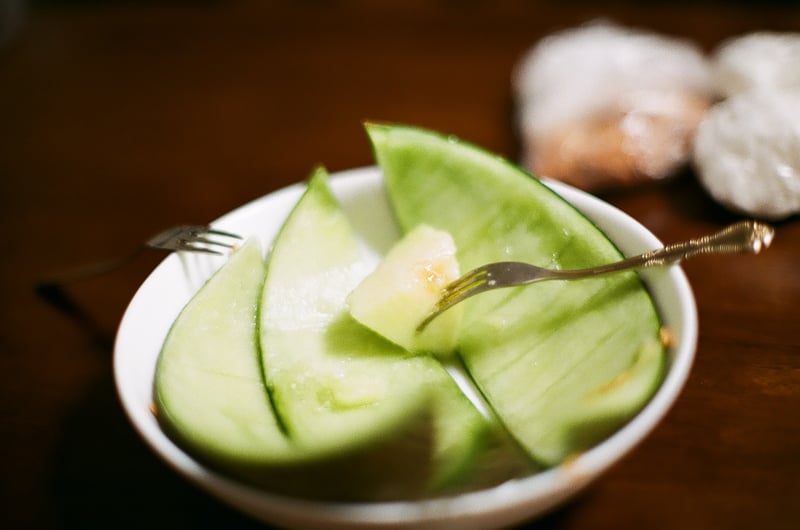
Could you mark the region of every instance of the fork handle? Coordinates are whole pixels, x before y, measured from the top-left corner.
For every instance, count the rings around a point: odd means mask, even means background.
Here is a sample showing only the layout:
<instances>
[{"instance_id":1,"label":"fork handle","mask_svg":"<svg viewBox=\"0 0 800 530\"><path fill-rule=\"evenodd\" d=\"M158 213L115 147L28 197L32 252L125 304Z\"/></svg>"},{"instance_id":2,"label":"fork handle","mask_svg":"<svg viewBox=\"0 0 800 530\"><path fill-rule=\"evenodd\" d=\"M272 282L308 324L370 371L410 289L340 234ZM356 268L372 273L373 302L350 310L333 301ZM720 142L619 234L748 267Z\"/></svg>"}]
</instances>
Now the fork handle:
<instances>
[{"instance_id":1,"label":"fork handle","mask_svg":"<svg viewBox=\"0 0 800 530\"><path fill-rule=\"evenodd\" d=\"M613 263L592 268L593 273L598 274L614 272L629 269L636 269L673 264L691 257L704 254L747 253L757 254L763 249L769 246L774 236L774 229L769 225L752 220L748 220L735 223L713 234L690 240L673 244Z\"/></svg>"},{"instance_id":2,"label":"fork handle","mask_svg":"<svg viewBox=\"0 0 800 530\"><path fill-rule=\"evenodd\" d=\"M145 250L146 246L139 246L128 254L112 259L106 261L87 264L52 275L37 282L37 289L45 289L73 283L105 274L121 268L131 262L136 258Z\"/></svg>"}]
</instances>

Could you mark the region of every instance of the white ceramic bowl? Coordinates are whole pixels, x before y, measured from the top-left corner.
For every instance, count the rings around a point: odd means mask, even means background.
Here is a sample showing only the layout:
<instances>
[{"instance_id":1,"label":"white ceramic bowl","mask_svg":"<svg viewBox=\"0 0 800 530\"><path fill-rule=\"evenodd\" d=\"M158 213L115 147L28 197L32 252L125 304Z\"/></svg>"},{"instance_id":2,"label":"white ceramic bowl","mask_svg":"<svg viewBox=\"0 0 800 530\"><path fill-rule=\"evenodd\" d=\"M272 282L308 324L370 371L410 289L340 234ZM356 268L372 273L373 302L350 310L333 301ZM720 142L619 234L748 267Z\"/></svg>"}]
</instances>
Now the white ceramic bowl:
<instances>
[{"instance_id":1,"label":"white ceramic bowl","mask_svg":"<svg viewBox=\"0 0 800 530\"><path fill-rule=\"evenodd\" d=\"M666 378L655 396L636 417L607 440L563 466L488 489L450 497L418 501L382 503L336 503L287 498L250 487L209 470L179 448L162 431L150 410L154 372L161 344L178 312L214 270L220 266L224 259L197 254L171 254L155 269L138 291L124 314L115 344L114 372L119 395L131 422L150 447L177 472L225 502L262 521L292 528L486 528L512 525L533 518L571 498L632 449L660 422L682 389L693 361L697 336L697 316L693 295L683 271L676 266L646 272L642 274L664 321L674 335ZM392 245L399 235L384 195L380 170L370 167L335 174L330 185L367 245L377 257ZM602 228L627 256L660 246L660 242L636 221L613 207L585 193L559 183L547 183ZM219 219L214 225L248 236L259 236L266 249L305 187L299 183L254 201Z\"/></svg>"}]
</instances>

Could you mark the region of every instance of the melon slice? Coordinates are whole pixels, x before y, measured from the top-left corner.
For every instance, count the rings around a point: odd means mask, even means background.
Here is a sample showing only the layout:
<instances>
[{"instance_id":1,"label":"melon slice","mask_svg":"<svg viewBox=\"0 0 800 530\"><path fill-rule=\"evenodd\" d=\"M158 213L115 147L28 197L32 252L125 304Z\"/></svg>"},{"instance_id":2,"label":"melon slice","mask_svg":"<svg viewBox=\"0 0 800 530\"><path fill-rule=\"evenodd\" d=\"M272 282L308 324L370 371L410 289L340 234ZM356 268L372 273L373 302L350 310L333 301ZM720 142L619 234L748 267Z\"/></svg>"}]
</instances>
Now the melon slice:
<instances>
[{"instance_id":1,"label":"melon slice","mask_svg":"<svg viewBox=\"0 0 800 530\"><path fill-rule=\"evenodd\" d=\"M413 355L355 321L348 312L347 296L368 274L354 230L328 188L326 173L321 168L311 178L308 188L279 233L268 261L259 317L261 360L264 379L278 418L289 439L299 449L318 458L332 459L342 454L363 455L347 472L330 484L340 497L363 500L409 498L431 496L464 483L474 474L497 425L480 414L437 360L427 355Z\"/></svg>"},{"instance_id":2,"label":"melon slice","mask_svg":"<svg viewBox=\"0 0 800 530\"><path fill-rule=\"evenodd\" d=\"M417 329L439 299L443 288L459 276L459 268L455 257L456 251L452 237L446 232L421 225L414 229L392 248L374 272L364 279L348 297L350 313L356 320L409 351L448 354L453 351L457 329L461 316L461 308L457 307L447 312L418 334Z\"/></svg>"},{"instance_id":3,"label":"melon slice","mask_svg":"<svg viewBox=\"0 0 800 530\"><path fill-rule=\"evenodd\" d=\"M486 293L466 301L457 347L469 373L503 423L530 455L545 465L555 465L574 453L585 451L625 423L649 400L664 374L665 352L657 339L661 324L651 297L635 272L571 282L549 282ZM456 243L458 263L467 271L488 262L516 260L554 268L579 268L617 260L622 256L612 242L587 218L541 182L498 156L453 138L413 127L371 124L367 126L377 160L383 170L390 201L402 230L409 232L422 223L450 233ZM614 398L597 401L611 387Z\"/></svg>"}]
</instances>

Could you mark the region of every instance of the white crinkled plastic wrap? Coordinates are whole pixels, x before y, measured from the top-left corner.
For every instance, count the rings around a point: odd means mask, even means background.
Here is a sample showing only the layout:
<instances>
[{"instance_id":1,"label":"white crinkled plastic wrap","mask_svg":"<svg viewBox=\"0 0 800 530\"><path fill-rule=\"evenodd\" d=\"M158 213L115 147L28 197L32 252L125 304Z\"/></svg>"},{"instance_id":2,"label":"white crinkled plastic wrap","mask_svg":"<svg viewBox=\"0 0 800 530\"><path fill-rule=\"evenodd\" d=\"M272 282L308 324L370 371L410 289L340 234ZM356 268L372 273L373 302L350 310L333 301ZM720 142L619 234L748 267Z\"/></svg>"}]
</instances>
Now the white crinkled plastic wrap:
<instances>
[{"instance_id":1,"label":"white crinkled plastic wrap","mask_svg":"<svg viewBox=\"0 0 800 530\"><path fill-rule=\"evenodd\" d=\"M760 31L733 38L722 43L715 51L712 58L712 67L716 83L720 92L726 97L752 90L792 89L800 90L800 33Z\"/></svg>"},{"instance_id":2,"label":"white crinkled plastic wrap","mask_svg":"<svg viewBox=\"0 0 800 530\"><path fill-rule=\"evenodd\" d=\"M713 198L731 210L766 219L778 220L800 211L800 91L780 90L754 90L737 94L715 106L700 125L694 151L695 163L700 180Z\"/></svg>"},{"instance_id":3,"label":"white crinkled plastic wrap","mask_svg":"<svg viewBox=\"0 0 800 530\"><path fill-rule=\"evenodd\" d=\"M700 125L693 156L698 178L710 195L730 210L763 219L779 220L800 212L800 33L756 32L724 41L712 54L712 63L717 85L727 97L710 111Z\"/></svg>"},{"instance_id":4,"label":"white crinkled plastic wrap","mask_svg":"<svg viewBox=\"0 0 800 530\"><path fill-rule=\"evenodd\" d=\"M518 120L523 143L523 164L535 174L561 180L590 191L602 190L670 176L685 166L689 160L696 127L713 101L715 92L709 65L703 53L690 42L635 29L624 28L606 23L594 23L554 34L541 40L521 61L514 75L514 88L519 108Z\"/></svg>"}]
</instances>

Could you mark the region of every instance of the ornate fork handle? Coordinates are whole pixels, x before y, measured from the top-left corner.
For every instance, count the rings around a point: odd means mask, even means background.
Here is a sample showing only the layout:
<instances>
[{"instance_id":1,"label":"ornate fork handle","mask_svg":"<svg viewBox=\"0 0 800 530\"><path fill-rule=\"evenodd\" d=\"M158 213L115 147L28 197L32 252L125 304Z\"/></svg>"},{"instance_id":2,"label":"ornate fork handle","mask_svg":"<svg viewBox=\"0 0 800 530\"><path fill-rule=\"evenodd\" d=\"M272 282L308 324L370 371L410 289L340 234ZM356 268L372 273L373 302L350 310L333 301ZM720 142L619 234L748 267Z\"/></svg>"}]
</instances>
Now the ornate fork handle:
<instances>
[{"instance_id":1,"label":"ornate fork handle","mask_svg":"<svg viewBox=\"0 0 800 530\"><path fill-rule=\"evenodd\" d=\"M422 330L437 316L454 305L477 294L493 289L523 285L545 280L569 280L585 278L617 272L673 264L690 257L703 254L736 253L757 253L769 246L774 236L774 230L771 226L750 220L733 224L714 234L673 244L619 261L593 267L578 269L547 269L521 262L500 262L492 263L476 268L447 285L442 291L441 297L418 327L418 331Z\"/></svg>"},{"instance_id":2,"label":"ornate fork handle","mask_svg":"<svg viewBox=\"0 0 800 530\"><path fill-rule=\"evenodd\" d=\"M588 274L601 274L615 272L630 269L638 269L673 264L691 257L704 254L733 253L750 253L757 254L764 248L769 246L774 236L774 230L771 226L751 220L746 220L731 225L716 233L690 240L673 244L616 262L585 269L571 270L558 270L559 276L564 277L571 276L582 277Z\"/></svg>"}]
</instances>

